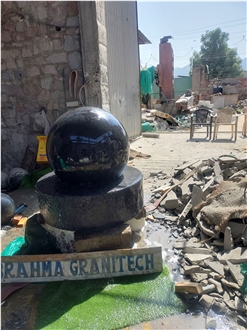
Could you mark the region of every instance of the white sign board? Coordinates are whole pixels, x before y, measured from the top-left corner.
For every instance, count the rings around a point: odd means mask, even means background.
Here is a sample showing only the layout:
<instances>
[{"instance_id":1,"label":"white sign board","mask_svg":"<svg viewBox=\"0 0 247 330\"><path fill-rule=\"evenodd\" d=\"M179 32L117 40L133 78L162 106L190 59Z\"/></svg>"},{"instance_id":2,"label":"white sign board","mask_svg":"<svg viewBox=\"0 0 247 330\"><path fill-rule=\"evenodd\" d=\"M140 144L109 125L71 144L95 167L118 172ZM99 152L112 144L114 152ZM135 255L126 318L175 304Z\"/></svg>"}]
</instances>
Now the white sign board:
<instances>
[{"instance_id":1,"label":"white sign board","mask_svg":"<svg viewBox=\"0 0 247 330\"><path fill-rule=\"evenodd\" d=\"M147 248L124 249L109 251L104 251L81 253L44 255L12 256L1 258L1 277L2 283L25 282L44 282L70 280L81 280L97 278L102 278L132 275L136 275L161 272L163 267L162 264L162 252L161 247L149 247Z\"/></svg>"}]
</instances>

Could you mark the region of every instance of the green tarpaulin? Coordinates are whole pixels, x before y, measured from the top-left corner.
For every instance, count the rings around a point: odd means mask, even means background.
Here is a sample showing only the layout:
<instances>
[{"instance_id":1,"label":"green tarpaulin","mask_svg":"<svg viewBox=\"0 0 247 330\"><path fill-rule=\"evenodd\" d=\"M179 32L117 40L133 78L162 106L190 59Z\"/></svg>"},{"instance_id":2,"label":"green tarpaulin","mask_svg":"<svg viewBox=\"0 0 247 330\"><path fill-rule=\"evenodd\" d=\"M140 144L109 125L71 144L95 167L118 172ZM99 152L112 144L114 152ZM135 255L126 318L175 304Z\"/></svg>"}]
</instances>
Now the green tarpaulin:
<instances>
[{"instance_id":1,"label":"green tarpaulin","mask_svg":"<svg viewBox=\"0 0 247 330\"><path fill-rule=\"evenodd\" d=\"M144 95L148 94L152 94L152 86L151 73L147 70L144 70L140 71L140 80L141 94Z\"/></svg>"}]
</instances>

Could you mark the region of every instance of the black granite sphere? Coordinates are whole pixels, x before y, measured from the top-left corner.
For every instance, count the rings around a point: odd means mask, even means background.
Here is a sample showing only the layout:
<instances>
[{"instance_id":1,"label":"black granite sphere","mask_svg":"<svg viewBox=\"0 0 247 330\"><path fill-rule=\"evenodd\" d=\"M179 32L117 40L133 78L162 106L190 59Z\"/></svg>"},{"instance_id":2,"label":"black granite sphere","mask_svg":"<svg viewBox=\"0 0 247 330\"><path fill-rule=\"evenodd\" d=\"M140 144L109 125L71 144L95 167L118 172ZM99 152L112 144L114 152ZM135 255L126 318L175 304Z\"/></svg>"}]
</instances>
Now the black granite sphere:
<instances>
[{"instance_id":1,"label":"black granite sphere","mask_svg":"<svg viewBox=\"0 0 247 330\"><path fill-rule=\"evenodd\" d=\"M121 123L110 113L99 108L91 107L81 107L68 111L59 117L52 126L48 135L46 148L48 160L58 178L63 181L71 183L82 184L92 184L105 181L113 180L121 176L126 166L129 156L129 143L127 134Z\"/></svg>"},{"instance_id":2,"label":"black granite sphere","mask_svg":"<svg viewBox=\"0 0 247 330\"><path fill-rule=\"evenodd\" d=\"M14 215L15 213L16 208L15 203L12 198L8 195L3 193L1 193L1 225L6 225Z\"/></svg>"}]
</instances>

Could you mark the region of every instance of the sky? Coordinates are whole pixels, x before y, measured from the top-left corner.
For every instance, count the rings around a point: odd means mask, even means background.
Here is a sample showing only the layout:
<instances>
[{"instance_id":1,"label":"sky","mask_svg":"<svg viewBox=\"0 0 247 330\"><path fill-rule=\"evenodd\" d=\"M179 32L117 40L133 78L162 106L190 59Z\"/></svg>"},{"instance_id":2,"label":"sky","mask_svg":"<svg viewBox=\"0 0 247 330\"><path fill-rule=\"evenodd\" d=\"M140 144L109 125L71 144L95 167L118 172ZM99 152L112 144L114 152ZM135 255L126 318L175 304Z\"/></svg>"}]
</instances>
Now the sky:
<instances>
[{"instance_id":1,"label":"sky","mask_svg":"<svg viewBox=\"0 0 247 330\"><path fill-rule=\"evenodd\" d=\"M159 47L160 39L166 36L172 36L173 38L168 40L172 45L174 56L174 68L178 67L182 68L190 63L189 60L192 55L194 50L200 51L200 38L207 30L211 31L219 27L223 31L229 33L228 47L237 49L237 53L242 59L247 57L247 20L246 16L247 12L247 1L224 1L214 2L210 1L206 2L202 1L191 2L183 1L178 2L166 1L153 2L149 1L137 1L138 17L138 29L153 43L149 45L139 45L140 52L141 68L145 67L156 66L159 62Z\"/></svg>"}]
</instances>

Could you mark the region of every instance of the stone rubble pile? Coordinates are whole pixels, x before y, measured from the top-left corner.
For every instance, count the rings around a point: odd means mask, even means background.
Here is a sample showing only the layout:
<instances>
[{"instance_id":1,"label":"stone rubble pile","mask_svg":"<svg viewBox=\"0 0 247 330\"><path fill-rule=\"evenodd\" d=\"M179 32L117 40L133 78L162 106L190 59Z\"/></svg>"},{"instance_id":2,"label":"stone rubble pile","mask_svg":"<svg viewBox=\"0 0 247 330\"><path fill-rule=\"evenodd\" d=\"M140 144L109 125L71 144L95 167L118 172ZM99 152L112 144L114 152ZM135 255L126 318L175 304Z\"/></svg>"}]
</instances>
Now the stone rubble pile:
<instances>
[{"instance_id":1,"label":"stone rubble pile","mask_svg":"<svg viewBox=\"0 0 247 330\"><path fill-rule=\"evenodd\" d=\"M198 106L194 106L189 109L189 113L188 111L181 115L177 110L177 114L173 117L167 113L151 109L147 109L143 108L142 111L142 123L149 123L154 126L156 131L166 131L177 130L175 131L187 129L190 127L190 119L191 115L194 111L198 109ZM243 110L247 108L247 99L240 100L234 105L228 106L233 109L238 113L243 113ZM218 108L208 107L212 112L212 114L216 115ZM208 102L210 106L210 101L203 101ZM204 107L207 107L206 102Z\"/></svg>"},{"instance_id":2,"label":"stone rubble pile","mask_svg":"<svg viewBox=\"0 0 247 330\"><path fill-rule=\"evenodd\" d=\"M181 122L180 117L182 117L183 116L178 116L174 117L167 113L160 111L152 109L142 109L142 123L149 123L153 125L157 131L160 131L179 130L183 129L183 126L189 127L188 123L188 120L186 120L186 123ZM186 116L186 119L190 117Z\"/></svg>"},{"instance_id":3,"label":"stone rubble pile","mask_svg":"<svg viewBox=\"0 0 247 330\"><path fill-rule=\"evenodd\" d=\"M241 324L247 328L247 281L239 268L247 265L247 159L237 159L230 155L204 161L191 162L177 167L173 176L168 178L163 172L150 174L157 179L153 187L150 203L145 205L147 215L146 219L170 229L173 235L177 240L173 247L175 255L179 256L180 264L180 273L186 281L177 283L177 292L183 292L189 295L195 295L195 283L197 283L197 301L205 311L213 310L217 313L223 314L231 312L235 314ZM161 182L165 185L157 186Z\"/></svg>"},{"instance_id":4,"label":"stone rubble pile","mask_svg":"<svg viewBox=\"0 0 247 330\"><path fill-rule=\"evenodd\" d=\"M236 104L233 106L231 107L234 108L236 110L242 111L243 109L247 107L247 99L243 99L245 100L238 100Z\"/></svg>"}]
</instances>

